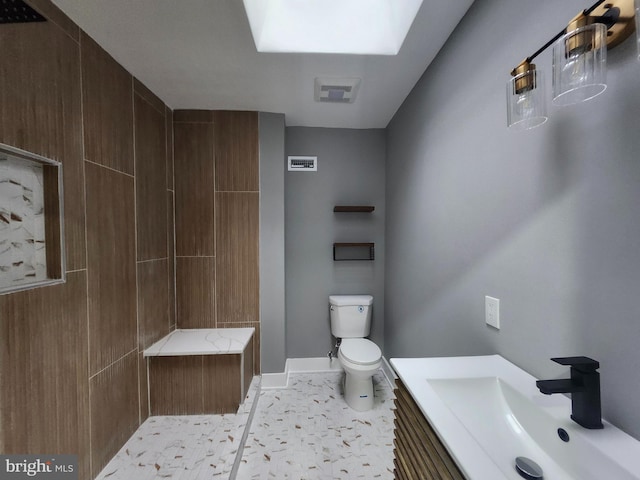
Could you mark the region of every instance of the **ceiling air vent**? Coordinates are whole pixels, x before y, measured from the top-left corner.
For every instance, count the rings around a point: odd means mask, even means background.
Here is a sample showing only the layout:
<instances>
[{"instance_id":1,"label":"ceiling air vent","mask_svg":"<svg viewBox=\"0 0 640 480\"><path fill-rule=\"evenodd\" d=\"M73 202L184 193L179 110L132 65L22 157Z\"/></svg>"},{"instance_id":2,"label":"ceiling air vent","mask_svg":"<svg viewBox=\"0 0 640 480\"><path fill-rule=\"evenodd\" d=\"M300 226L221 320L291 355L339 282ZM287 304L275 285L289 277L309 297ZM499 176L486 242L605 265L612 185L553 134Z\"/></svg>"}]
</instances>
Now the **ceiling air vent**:
<instances>
[{"instance_id":1,"label":"ceiling air vent","mask_svg":"<svg viewBox=\"0 0 640 480\"><path fill-rule=\"evenodd\" d=\"M314 97L315 101L325 103L354 103L360 82L360 78L315 78Z\"/></svg>"},{"instance_id":2,"label":"ceiling air vent","mask_svg":"<svg viewBox=\"0 0 640 480\"><path fill-rule=\"evenodd\" d=\"M317 156L288 156L288 171L317 171Z\"/></svg>"}]
</instances>

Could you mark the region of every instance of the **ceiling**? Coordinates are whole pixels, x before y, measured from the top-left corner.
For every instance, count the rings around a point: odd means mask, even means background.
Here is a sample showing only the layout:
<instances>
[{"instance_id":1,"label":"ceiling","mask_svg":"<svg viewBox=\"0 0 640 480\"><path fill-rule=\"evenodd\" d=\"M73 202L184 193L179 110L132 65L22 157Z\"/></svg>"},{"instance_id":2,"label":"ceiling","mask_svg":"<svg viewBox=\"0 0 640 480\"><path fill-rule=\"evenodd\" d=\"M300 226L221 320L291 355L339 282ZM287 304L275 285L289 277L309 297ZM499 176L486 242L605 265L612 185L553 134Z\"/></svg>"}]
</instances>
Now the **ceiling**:
<instances>
[{"instance_id":1,"label":"ceiling","mask_svg":"<svg viewBox=\"0 0 640 480\"><path fill-rule=\"evenodd\" d=\"M346 128L384 128L470 6L473 0L424 0L398 56L274 53L257 53L242 0L52 0L62 10L130 72L154 92L172 109L211 109L248 110L285 113L286 125ZM355 102L351 105L314 102L314 81L316 77L357 77L362 79ZM354 28L365 19L354 19Z\"/></svg>"}]
</instances>

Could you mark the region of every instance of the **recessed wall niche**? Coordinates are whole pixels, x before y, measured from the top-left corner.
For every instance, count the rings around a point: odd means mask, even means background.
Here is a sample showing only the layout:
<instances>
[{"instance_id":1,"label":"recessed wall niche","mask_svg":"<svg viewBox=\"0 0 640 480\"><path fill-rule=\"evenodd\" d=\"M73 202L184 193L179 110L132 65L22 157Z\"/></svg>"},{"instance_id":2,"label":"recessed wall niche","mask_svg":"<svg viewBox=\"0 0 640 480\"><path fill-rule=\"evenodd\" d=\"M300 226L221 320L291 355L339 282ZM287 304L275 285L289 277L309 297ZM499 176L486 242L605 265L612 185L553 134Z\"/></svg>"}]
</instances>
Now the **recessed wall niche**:
<instances>
[{"instance_id":1,"label":"recessed wall niche","mask_svg":"<svg viewBox=\"0 0 640 480\"><path fill-rule=\"evenodd\" d=\"M62 165L56 161L0 143L0 295L32 288L65 282L65 271L62 202Z\"/></svg>"}]
</instances>

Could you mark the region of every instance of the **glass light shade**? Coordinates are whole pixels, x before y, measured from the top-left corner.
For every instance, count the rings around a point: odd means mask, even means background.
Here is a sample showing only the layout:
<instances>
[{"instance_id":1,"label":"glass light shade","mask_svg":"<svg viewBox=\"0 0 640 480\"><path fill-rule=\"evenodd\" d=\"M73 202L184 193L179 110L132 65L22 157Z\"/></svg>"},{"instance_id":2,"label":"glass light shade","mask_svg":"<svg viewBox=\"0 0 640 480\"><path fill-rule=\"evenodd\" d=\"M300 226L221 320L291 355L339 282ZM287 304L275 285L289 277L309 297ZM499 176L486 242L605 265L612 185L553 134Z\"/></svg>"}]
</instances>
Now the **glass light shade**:
<instances>
[{"instance_id":1,"label":"glass light shade","mask_svg":"<svg viewBox=\"0 0 640 480\"><path fill-rule=\"evenodd\" d=\"M533 128L543 124L548 119L547 114L544 81L544 77L540 71L533 69L517 75L511 78L507 84L507 112L508 126L514 130L525 130Z\"/></svg>"},{"instance_id":2,"label":"glass light shade","mask_svg":"<svg viewBox=\"0 0 640 480\"><path fill-rule=\"evenodd\" d=\"M574 30L564 35L553 44L553 104L560 106L569 105L590 99L602 93L606 88L606 46L607 28L604 24L595 23Z\"/></svg>"}]
</instances>

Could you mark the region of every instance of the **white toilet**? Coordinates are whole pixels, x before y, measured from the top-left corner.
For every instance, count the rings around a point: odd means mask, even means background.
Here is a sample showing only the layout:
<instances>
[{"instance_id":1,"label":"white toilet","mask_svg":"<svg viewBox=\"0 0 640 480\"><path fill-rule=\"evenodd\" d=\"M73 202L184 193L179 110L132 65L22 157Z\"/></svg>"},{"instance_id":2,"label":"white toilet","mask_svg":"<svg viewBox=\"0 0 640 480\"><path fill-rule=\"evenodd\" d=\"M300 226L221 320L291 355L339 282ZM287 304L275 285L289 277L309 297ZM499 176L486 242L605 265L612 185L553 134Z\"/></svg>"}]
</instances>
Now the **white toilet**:
<instances>
[{"instance_id":1,"label":"white toilet","mask_svg":"<svg viewBox=\"0 0 640 480\"><path fill-rule=\"evenodd\" d=\"M372 376L381 367L382 357L380 348L373 342L365 338L370 333L372 295L331 295L329 299L331 324L331 333L341 341L338 353L338 358L345 372L344 396L347 404L356 411L366 411L372 409L374 401Z\"/></svg>"}]
</instances>

